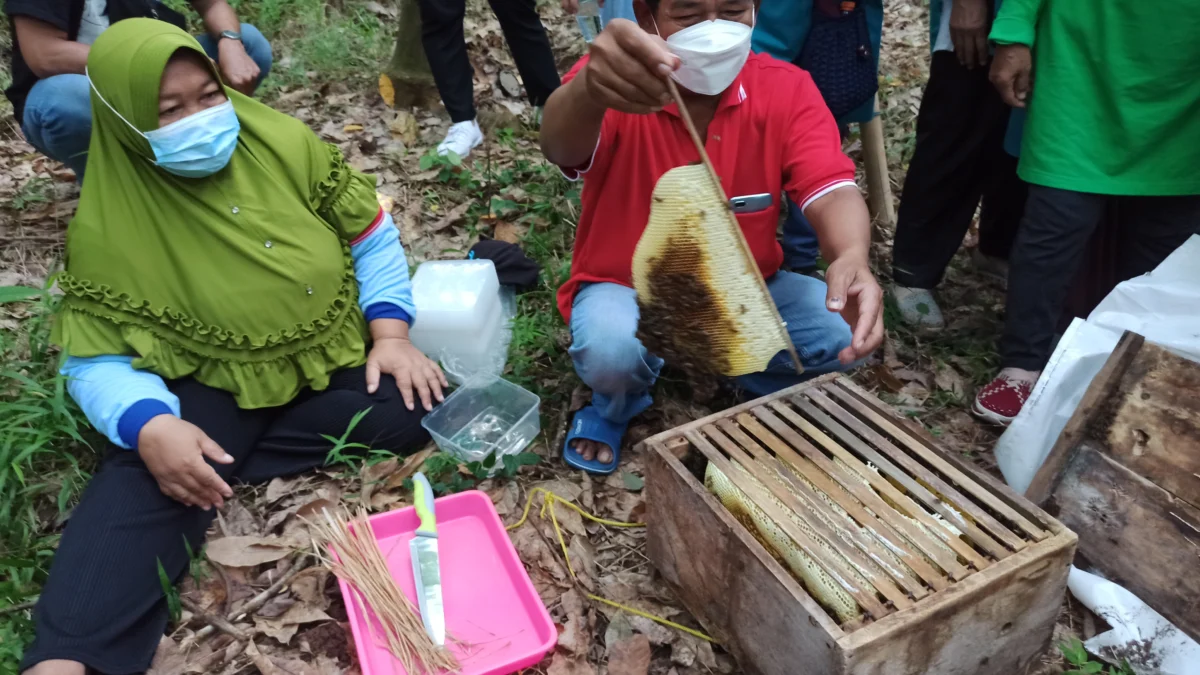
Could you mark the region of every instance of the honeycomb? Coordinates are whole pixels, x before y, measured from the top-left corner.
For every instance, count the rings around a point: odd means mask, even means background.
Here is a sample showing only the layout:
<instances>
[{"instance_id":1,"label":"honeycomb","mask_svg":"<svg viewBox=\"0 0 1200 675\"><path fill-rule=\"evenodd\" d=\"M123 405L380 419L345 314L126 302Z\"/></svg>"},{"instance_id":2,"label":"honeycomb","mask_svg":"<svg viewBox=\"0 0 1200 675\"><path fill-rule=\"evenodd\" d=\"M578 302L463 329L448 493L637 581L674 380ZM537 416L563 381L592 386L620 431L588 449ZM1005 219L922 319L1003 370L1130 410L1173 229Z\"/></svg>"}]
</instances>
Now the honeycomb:
<instances>
[{"instance_id":1,"label":"honeycomb","mask_svg":"<svg viewBox=\"0 0 1200 675\"><path fill-rule=\"evenodd\" d=\"M715 185L701 164L673 168L660 178L653 193L649 221L635 250L632 269L640 313L638 336L647 349L674 365L690 372L735 376L763 371L777 353L794 350L789 335L762 280L760 272L745 243L736 220L722 191Z\"/></svg>"}]
</instances>

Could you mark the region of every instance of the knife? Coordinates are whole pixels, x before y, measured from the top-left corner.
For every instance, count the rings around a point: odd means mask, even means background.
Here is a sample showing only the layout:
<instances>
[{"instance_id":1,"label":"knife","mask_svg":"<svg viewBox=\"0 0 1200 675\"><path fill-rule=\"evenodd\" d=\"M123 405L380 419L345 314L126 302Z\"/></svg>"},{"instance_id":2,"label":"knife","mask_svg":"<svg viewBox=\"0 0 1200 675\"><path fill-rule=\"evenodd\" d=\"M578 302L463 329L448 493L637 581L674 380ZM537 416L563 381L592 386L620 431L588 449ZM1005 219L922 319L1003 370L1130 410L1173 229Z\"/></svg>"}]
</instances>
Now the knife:
<instances>
[{"instance_id":1,"label":"knife","mask_svg":"<svg viewBox=\"0 0 1200 675\"><path fill-rule=\"evenodd\" d=\"M445 618L440 573L440 567L434 498L430 484L423 473L417 472L413 479L415 508L421 523L414 538L409 542L420 614L427 634L436 645L445 645Z\"/></svg>"}]
</instances>

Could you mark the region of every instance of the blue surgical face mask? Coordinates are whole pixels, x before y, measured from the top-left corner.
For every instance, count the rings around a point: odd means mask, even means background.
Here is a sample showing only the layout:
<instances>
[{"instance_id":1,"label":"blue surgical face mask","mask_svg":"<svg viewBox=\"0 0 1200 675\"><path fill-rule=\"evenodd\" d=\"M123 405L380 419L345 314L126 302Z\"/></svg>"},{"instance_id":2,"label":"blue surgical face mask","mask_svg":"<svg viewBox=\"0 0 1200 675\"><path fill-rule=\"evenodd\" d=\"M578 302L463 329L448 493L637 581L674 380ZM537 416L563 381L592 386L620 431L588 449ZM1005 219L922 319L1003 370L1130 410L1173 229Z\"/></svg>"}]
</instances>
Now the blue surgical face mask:
<instances>
[{"instance_id":1,"label":"blue surgical face mask","mask_svg":"<svg viewBox=\"0 0 1200 675\"><path fill-rule=\"evenodd\" d=\"M137 133L147 140L155 156L155 164L167 172L180 176L194 178L210 176L227 166L237 145L240 124L231 100L204 110L157 129L143 133L126 120L96 91L98 96L104 104Z\"/></svg>"}]
</instances>

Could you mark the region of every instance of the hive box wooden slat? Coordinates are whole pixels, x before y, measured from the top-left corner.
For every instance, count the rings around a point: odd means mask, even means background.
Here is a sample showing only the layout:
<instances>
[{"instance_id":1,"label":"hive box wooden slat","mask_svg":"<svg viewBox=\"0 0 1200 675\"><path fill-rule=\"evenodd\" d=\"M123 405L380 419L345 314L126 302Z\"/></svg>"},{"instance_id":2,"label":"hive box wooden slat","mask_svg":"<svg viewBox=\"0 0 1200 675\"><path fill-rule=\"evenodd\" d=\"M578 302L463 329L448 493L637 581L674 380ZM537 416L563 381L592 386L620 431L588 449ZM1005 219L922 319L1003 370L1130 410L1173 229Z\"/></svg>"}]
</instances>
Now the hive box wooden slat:
<instances>
[{"instance_id":1,"label":"hive box wooden slat","mask_svg":"<svg viewBox=\"0 0 1200 675\"><path fill-rule=\"evenodd\" d=\"M1195 574L1200 550L1200 403L1195 398L1200 385L1200 363L1180 357L1127 331L1095 378L1026 492L1027 497L1053 513L1080 534L1079 552L1080 564L1127 588L1191 637L1200 641L1200 575Z\"/></svg>"},{"instance_id":2,"label":"hive box wooden slat","mask_svg":"<svg viewBox=\"0 0 1200 675\"><path fill-rule=\"evenodd\" d=\"M841 376L827 376L685 425L648 439L643 446L648 455L647 488L648 555L669 585L709 633L733 654L745 672L767 675L1009 675L1020 673L1046 647L1059 612L1077 537L1057 521L998 482L940 449L932 437ZM818 402L828 407L831 399L853 403L862 423L858 439L875 438L868 446L844 446L867 454L890 440L889 452L902 448L919 463L900 458L927 487L928 471L971 497L975 509L984 508L1010 528L1000 533L995 519L989 532L1009 544L1003 555L987 555L978 541L991 540L975 528L977 560L958 581L949 578L904 608L890 607L883 615L839 624L783 565L705 487L687 464L714 451L711 443L700 449L688 438L748 413L769 418L783 407Z\"/></svg>"}]
</instances>

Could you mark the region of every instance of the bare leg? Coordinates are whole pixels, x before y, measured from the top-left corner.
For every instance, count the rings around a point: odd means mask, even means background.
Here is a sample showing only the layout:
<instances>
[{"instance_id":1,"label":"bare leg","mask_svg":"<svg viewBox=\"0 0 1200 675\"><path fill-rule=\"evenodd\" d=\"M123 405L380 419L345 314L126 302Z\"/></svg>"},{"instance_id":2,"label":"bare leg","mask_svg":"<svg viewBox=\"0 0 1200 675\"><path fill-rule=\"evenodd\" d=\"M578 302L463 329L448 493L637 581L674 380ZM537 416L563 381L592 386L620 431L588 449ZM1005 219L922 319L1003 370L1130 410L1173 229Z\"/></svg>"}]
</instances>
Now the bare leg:
<instances>
[{"instance_id":1,"label":"bare leg","mask_svg":"<svg viewBox=\"0 0 1200 675\"><path fill-rule=\"evenodd\" d=\"M81 663L73 661L61 660L48 660L40 663L30 669L26 670L23 675L85 675L85 666Z\"/></svg>"}]
</instances>

